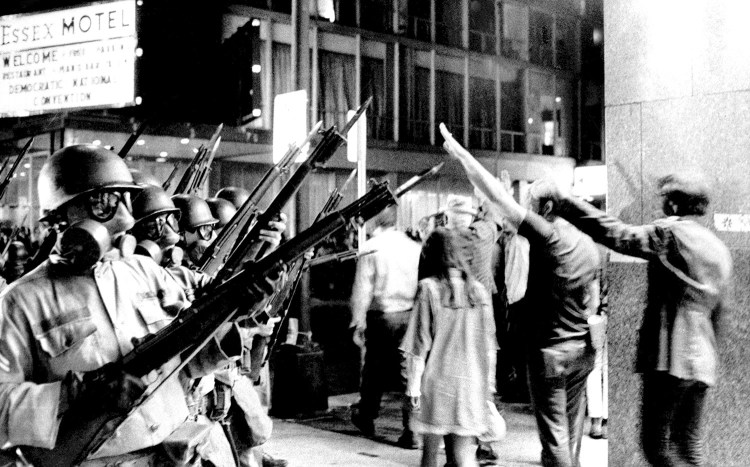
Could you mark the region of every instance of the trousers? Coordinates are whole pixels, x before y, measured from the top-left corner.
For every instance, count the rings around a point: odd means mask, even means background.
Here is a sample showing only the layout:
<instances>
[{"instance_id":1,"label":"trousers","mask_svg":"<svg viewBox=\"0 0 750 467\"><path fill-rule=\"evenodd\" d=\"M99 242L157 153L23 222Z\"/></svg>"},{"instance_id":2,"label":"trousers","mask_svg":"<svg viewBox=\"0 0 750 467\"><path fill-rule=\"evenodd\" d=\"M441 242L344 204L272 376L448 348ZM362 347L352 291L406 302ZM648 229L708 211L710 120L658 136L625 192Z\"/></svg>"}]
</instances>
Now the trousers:
<instances>
[{"instance_id":1,"label":"trousers","mask_svg":"<svg viewBox=\"0 0 750 467\"><path fill-rule=\"evenodd\" d=\"M367 326L365 332L365 345L366 349L360 387L360 400L358 406L359 413L362 418L372 421L378 417L383 393L395 384L395 389L404 395L407 381L406 359L399 349L404 337L409 322L410 310L406 311L386 313L371 311L367 315ZM404 428L408 429L408 411L402 411L404 418Z\"/></svg>"},{"instance_id":2,"label":"trousers","mask_svg":"<svg viewBox=\"0 0 750 467\"><path fill-rule=\"evenodd\" d=\"M557 344L553 346L530 350L528 357L528 371L527 375L532 403L542 446L542 463L544 467L580 467L580 453L585 415L585 392L587 378L594 366L594 351L585 341L571 341Z\"/></svg>"},{"instance_id":3,"label":"trousers","mask_svg":"<svg viewBox=\"0 0 750 467\"><path fill-rule=\"evenodd\" d=\"M642 428L641 437L645 456L651 464L662 467L681 466L703 466L705 462L703 446L703 420L704 408L708 387L705 383L695 380L686 380L675 377L662 370L643 375Z\"/></svg>"}]
</instances>

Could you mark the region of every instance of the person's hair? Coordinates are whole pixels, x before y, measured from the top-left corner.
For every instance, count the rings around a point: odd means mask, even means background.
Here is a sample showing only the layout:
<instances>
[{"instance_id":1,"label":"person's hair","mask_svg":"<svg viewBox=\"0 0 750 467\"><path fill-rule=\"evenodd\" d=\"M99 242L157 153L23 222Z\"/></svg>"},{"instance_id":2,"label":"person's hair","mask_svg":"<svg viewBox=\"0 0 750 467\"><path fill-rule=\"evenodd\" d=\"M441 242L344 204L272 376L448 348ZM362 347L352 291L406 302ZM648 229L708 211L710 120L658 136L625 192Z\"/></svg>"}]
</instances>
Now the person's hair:
<instances>
[{"instance_id":1,"label":"person's hair","mask_svg":"<svg viewBox=\"0 0 750 467\"><path fill-rule=\"evenodd\" d=\"M383 228L395 227L397 222L397 209L396 205L391 205L386 208L377 215L373 220L373 226L376 230L378 227Z\"/></svg>"},{"instance_id":2,"label":"person's hair","mask_svg":"<svg viewBox=\"0 0 750 467\"><path fill-rule=\"evenodd\" d=\"M710 193L709 183L704 174L699 171L690 171L684 170L679 172L667 175L662 177L657 180L657 187L660 194L665 201L670 201L677 206L668 210L673 211L669 213L665 202L665 214L681 216L692 215L701 216L706 214L710 200L709 191Z\"/></svg>"},{"instance_id":3,"label":"person's hair","mask_svg":"<svg viewBox=\"0 0 750 467\"><path fill-rule=\"evenodd\" d=\"M528 191L528 200L530 204L532 200L536 200L540 209L550 200L552 203L551 214L556 214L557 209L559 204L557 199L549 194L548 183L546 180L537 180L530 185Z\"/></svg>"},{"instance_id":4,"label":"person's hair","mask_svg":"<svg viewBox=\"0 0 750 467\"><path fill-rule=\"evenodd\" d=\"M460 253L458 235L455 231L442 227L437 227L427 238L422 249L420 261L421 277L433 277L446 284L450 293L450 303L454 304L456 300L456 292L450 280L450 270L455 269L459 271L466 284L467 299L473 307L478 301L477 281L472 280L469 269Z\"/></svg>"}]
</instances>

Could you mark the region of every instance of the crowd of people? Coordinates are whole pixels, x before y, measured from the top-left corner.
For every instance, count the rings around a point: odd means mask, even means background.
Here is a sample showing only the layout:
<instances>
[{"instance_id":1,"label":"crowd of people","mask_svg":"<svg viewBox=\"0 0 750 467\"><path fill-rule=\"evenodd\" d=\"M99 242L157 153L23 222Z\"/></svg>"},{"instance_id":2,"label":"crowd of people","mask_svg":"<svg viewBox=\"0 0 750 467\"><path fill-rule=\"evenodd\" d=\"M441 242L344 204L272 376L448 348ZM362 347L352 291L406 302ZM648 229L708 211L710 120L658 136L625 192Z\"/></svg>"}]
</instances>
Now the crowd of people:
<instances>
[{"instance_id":1,"label":"crowd of people","mask_svg":"<svg viewBox=\"0 0 750 467\"><path fill-rule=\"evenodd\" d=\"M643 375L643 450L653 466L703 465L703 410L709 388L717 383L719 326L731 303L732 261L725 244L697 221L709 203L708 186L694 176L668 175L658 182L666 218L641 226L628 225L575 198L551 181L535 181L522 203L514 198L507 173L496 179L440 125L446 152L460 163L474 188L479 207L457 198L442 213L426 217L408 235L397 229L397 211L393 205L375 216L371 238L362 246L351 293L351 338L364 351L359 402L352 408L351 420L365 435L375 435L383 394L393 382L402 394L403 429L397 445L411 449L423 448L421 466L437 466L442 443L450 466L468 466L497 461L503 427L495 403L498 392L510 398L528 390L542 448L540 458L543 466L578 466L587 410L593 438L607 437L606 248L649 260L651 289L640 335L638 369ZM52 153L39 174L38 192L44 215L38 229L0 228L5 283L0 298L0 459L7 464L106 466L187 465L284 466L286 462L263 453L262 444L271 436L272 424L267 414L268 376L265 363L270 339L279 320L279 294L289 282L288 264L251 276L240 286L211 288L214 278L200 266L213 242L249 197L247 190L228 186L207 200L192 194L172 194L128 166L116 153L98 146L74 145ZM220 314L229 300L233 311L199 344L190 344L140 375L131 372L140 350L165 328L191 320L186 311L194 301ZM258 250L279 248L285 240L286 219L282 213L260 229L253 241ZM203 301L206 290L223 298ZM344 234L351 245L355 239L350 230Z\"/></svg>"},{"instance_id":2,"label":"crowd of people","mask_svg":"<svg viewBox=\"0 0 750 467\"><path fill-rule=\"evenodd\" d=\"M478 211L462 201L451 202L446 210L425 218L406 234L396 231L395 211L383 213L375 223L373 235L365 247L377 250L358 262L351 300L353 341L365 349L360 401L352 408L352 422L366 435L374 434L383 391L395 376L403 399L403 432L397 443L404 448L423 446L422 467L438 465L439 446L444 443L448 466L471 466L498 460L491 442L497 439L495 394L524 373L542 447L540 459L543 466L579 466L585 418L588 410L591 438L607 438L607 249L646 259L650 264L650 295L640 335L638 369L643 375L642 448L652 466L704 465L703 410L708 389L717 382L719 324L731 307L732 261L726 246L700 222L709 202L709 188L704 178L694 173L666 175L658 183L666 218L641 226L628 225L575 198L549 179L531 184L527 200L519 204L513 196L507 173L496 179L440 125L445 151L462 165L480 203Z\"/></svg>"}]
</instances>

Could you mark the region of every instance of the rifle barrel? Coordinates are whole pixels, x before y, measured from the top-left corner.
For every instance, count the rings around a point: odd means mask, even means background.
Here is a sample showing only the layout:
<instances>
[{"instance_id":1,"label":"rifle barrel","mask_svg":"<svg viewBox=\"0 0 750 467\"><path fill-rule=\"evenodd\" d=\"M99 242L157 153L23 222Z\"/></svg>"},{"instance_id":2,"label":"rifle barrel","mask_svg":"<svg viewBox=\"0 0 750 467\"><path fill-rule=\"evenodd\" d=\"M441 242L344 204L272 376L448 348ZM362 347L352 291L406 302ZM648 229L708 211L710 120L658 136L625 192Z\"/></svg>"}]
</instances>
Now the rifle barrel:
<instances>
[{"instance_id":1,"label":"rifle barrel","mask_svg":"<svg viewBox=\"0 0 750 467\"><path fill-rule=\"evenodd\" d=\"M147 121L142 121L139 125L136 130L132 132L125 144L121 149L118 154L121 158L125 158L145 129L147 125Z\"/></svg>"},{"instance_id":2,"label":"rifle barrel","mask_svg":"<svg viewBox=\"0 0 750 467\"><path fill-rule=\"evenodd\" d=\"M438 173L445 163L442 162L437 165L431 168L426 170L419 174L413 177L403 184L396 189L394 193L396 197L400 197L410 190L418 185L428 178Z\"/></svg>"}]
</instances>

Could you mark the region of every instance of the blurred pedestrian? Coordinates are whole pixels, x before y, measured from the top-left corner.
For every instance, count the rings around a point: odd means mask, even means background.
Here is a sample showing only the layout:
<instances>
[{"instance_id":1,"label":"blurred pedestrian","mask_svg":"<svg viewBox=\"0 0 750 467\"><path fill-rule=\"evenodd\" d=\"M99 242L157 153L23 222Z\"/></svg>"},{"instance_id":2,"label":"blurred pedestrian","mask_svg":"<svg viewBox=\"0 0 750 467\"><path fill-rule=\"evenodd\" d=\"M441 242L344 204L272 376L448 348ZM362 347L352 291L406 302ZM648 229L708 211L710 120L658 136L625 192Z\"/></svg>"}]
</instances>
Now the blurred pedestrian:
<instances>
[{"instance_id":1,"label":"blurred pedestrian","mask_svg":"<svg viewBox=\"0 0 750 467\"><path fill-rule=\"evenodd\" d=\"M421 467L436 467L440 443L444 439L449 464L457 466L477 465L474 449L475 439L489 429L488 401L492 404L495 387L495 364L497 345L490 296L482 284L472 278L459 250L458 232L439 227L428 237L423 248L421 261L427 277L420 281L416 300L402 348L412 360L409 375L409 394L415 407L419 407L418 415L412 422L415 432L425 434Z\"/></svg>"},{"instance_id":2,"label":"blurred pedestrian","mask_svg":"<svg viewBox=\"0 0 750 467\"><path fill-rule=\"evenodd\" d=\"M602 244L613 250L649 260L649 294L641 328L636 369L643 374L642 443L647 459L656 466L705 465L703 441L704 408L709 388L716 384L719 371L719 356L718 343L721 333L721 324L732 307L732 258L726 245L702 223L710 202L708 181L698 170L669 174L659 179L657 184L665 218L640 226L628 225L582 201L575 199L552 184L548 185L549 196L558 198L562 208L561 214Z\"/></svg>"},{"instance_id":3,"label":"blurred pedestrian","mask_svg":"<svg viewBox=\"0 0 750 467\"><path fill-rule=\"evenodd\" d=\"M405 359L399 348L406 330L417 289L417 273L419 264L420 246L396 228L397 214L395 207L391 206L379 214L374 220L373 237L362 246L364 251L374 250L375 253L361 257L358 262L351 299L353 341L359 346L366 348L361 380L360 399L353 409L352 422L366 435L373 436L375 432L374 421L379 415L382 396L393 376L398 376L398 389L403 398L406 387L406 366ZM418 449L418 442L410 428L411 405L405 397L402 408L403 431L398 440L399 447Z\"/></svg>"},{"instance_id":4,"label":"blurred pedestrian","mask_svg":"<svg viewBox=\"0 0 750 467\"><path fill-rule=\"evenodd\" d=\"M444 148L463 165L469 179L500 210L503 215L531 243L528 287L529 307L525 322L527 348L528 382L542 446L542 463L545 467L552 466L574 467L579 465L581 443L585 413L585 382L594 365L594 353L589 341L588 306L599 265L599 255L593 240L557 215L559 208L553 200L535 191L535 185L531 186L528 208L520 206L504 186L455 140L442 123L439 128L445 139Z\"/></svg>"}]
</instances>

